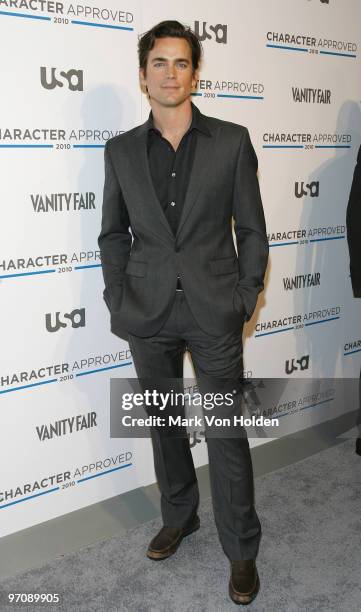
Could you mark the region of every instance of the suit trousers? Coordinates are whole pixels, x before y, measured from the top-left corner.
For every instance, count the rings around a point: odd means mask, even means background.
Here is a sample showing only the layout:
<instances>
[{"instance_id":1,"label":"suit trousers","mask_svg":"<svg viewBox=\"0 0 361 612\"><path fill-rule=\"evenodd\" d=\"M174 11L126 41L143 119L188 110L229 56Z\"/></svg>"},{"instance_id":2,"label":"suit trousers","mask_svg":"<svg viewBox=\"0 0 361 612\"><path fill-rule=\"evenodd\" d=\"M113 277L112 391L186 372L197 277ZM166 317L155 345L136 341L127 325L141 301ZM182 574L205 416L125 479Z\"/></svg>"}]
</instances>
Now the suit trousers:
<instances>
[{"instance_id":1,"label":"suit trousers","mask_svg":"<svg viewBox=\"0 0 361 612\"><path fill-rule=\"evenodd\" d=\"M183 291L177 291L169 316L162 328L155 336L147 337L129 336L129 342L138 378L150 380L165 379L183 379L183 360L186 349L190 352L199 389L206 380L240 381L243 373L242 320L238 329L221 336L210 336L201 329L192 314ZM231 560L256 559L261 535L261 525L255 509L253 471L247 435L241 437L223 438L206 436L213 510L219 538L226 556ZM161 495L161 511L164 525L178 528L187 526L196 513L199 503L199 490L188 437L166 437L159 428L150 427L156 476Z\"/></svg>"}]
</instances>

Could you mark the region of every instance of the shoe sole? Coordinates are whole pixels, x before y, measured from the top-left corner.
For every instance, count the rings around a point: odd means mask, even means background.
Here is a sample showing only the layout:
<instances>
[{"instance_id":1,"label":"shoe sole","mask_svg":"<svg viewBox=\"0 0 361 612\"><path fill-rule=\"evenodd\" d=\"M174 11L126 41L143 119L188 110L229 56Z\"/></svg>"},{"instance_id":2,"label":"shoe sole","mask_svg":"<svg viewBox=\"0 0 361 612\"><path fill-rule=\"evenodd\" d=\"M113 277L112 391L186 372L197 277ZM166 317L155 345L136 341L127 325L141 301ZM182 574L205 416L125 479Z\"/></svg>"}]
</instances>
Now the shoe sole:
<instances>
[{"instance_id":1,"label":"shoe sole","mask_svg":"<svg viewBox=\"0 0 361 612\"><path fill-rule=\"evenodd\" d=\"M200 528L200 520L194 526L187 528L181 536L173 546L169 548L166 552L154 551L150 549L147 550L147 557L153 560L162 560L167 558L175 553L183 539L185 537L196 531Z\"/></svg>"},{"instance_id":2,"label":"shoe sole","mask_svg":"<svg viewBox=\"0 0 361 612\"><path fill-rule=\"evenodd\" d=\"M258 593L260 588L260 582L259 577L257 572L257 577L256 584L254 589L251 593L247 594L238 594L234 591L230 581L229 585L229 593L230 597L235 604L240 605L248 605L254 600Z\"/></svg>"}]
</instances>

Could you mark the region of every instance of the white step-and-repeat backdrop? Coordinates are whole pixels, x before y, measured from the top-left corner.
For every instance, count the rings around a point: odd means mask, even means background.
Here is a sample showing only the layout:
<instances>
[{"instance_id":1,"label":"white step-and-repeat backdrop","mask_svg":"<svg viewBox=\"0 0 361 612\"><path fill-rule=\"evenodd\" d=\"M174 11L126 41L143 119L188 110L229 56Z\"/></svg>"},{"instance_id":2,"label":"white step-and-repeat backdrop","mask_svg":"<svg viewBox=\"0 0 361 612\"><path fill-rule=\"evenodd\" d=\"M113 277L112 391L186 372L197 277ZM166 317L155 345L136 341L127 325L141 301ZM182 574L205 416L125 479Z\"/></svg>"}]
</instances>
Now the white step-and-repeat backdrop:
<instances>
[{"instance_id":1,"label":"white step-and-repeat backdrop","mask_svg":"<svg viewBox=\"0 0 361 612\"><path fill-rule=\"evenodd\" d=\"M255 314L245 328L245 366L248 377L354 377L359 375L361 352L360 304L352 298L345 231L345 213L361 132L360 95L361 4L357 0L230 0L224 3L127 0L121 5L115 0L88 0L87 4L50 0L0 0L0 36L2 42L0 116L0 255L1 335L0 396L1 423L0 536L6 535L154 481L151 443L146 439L125 440L109 438L109 377L135 377L129 346L110 333L108 312L102 298L103 284L97 242L100 227L103 179L103 152L105 140L146 120L150 109L138 85L137 36L163 19L177 19L191 26L202 40L205 57L194 101L204 113L248 126L259 161L259 176L271 249L265 290ZM307 409L307 426L332 416L332 393L326 389L316 395L278 402L273 415ZM193 448L196 466L208 462L204 440ZM251 446L266 441L251 439ZM188 362L184 373L192 374Z\"/></svg>"}]
</instances>

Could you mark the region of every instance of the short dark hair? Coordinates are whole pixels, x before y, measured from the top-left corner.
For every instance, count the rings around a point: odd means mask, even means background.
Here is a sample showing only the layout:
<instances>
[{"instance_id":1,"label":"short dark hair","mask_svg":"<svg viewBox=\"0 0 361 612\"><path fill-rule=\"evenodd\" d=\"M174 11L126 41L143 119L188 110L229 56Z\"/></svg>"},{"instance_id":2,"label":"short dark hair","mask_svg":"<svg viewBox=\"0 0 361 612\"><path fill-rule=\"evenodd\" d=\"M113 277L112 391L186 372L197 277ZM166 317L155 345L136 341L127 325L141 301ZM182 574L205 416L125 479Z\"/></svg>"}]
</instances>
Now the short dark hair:
<instances>
[{"instance_id":1,"label":"short dark hair","mask_svg":"<svg viewBox=\"0 0 361 612\"><path fill-rule=\"evenodd\" d=\"M156 39L168 37L183 38L187 41L191 49L193 72L198 69L202 53L202 47L200 41L192 30L187 26L182 25L179 21L166 20L159 23L145 33L139 38L138 45L139 68L143 69L146 72L147 61L149 53L153 48Z\"/></svg>"}]
</instances>

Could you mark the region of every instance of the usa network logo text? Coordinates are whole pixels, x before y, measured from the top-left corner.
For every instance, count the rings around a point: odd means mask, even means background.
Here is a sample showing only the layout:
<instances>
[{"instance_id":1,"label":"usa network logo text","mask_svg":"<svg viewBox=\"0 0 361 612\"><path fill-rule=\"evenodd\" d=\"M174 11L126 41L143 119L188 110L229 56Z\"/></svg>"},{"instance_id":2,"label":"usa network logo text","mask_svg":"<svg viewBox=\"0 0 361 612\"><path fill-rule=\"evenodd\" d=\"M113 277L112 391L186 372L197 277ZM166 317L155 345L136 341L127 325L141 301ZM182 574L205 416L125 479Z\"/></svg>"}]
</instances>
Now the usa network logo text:
<instances>
[{"instance_id":1,"label":"usa network logo text","mask_svg":"<svg viewBox=\"0 0 361 612\"><path fill-rule=\"evenodd\" d=\"M133 31L134 16L132 12L111 8L107 8L78 4L70 4L53 0L0 0L0 17L18 17L22 19L36 20L43 23L50 22L55 24L88 27L99 27L116 30Z\"/></svg>"},{"instance_id":2,"label":"usa network logo text","mask_svg":"<svg viewBox=\"0 0 361 612\"><path fill-rule=\"evenodd\" d=\"M198 39L202 42L209 40L213 40L217 43L221 43L226 44L227 40L228 26L225 24L217 24L213 25L208 23L204 21L194 21L194 32Z\"/></svg>"},{"instance_id":3,"label":"usa network logo text","mask_svg":"<svg viewBox=\"0 0 361 612\"><path fill-rule=\"evenodd\" d=\"M67 71L58 69L54 67L49 68L42 66L40 69L40 80L42 87L48 90L56 89L56 87L63 88L65 84L70 91L83 91L83 70L79 70L74 68L68 69Z\"/></svg>"},{"instance_id":4,"label":"usa network logo text","mask_svg":"<svg viewBox=\"0 0 361 612\"><path fill-rule=\"evenodd\" d=\"M302 182L295 182L295 187L294 191L296 198L300 198L308 196L312 198L319 198L319 181L314 181L305 184L302 180Z\"/></svg>"},{"instance_id":5,"label":"usa network logo text","mask_svg":"<svg viewBox=\"0 0 361 612\"><path fill-rule=\"evenodd\" d=\"M293 358L290 363L289 359L285 363L285 371L287 375L291 375L294 371L304 371L309 369L309 361L310 357L309 355L305 355L299 359Z\"/></svg>"},{"instance_id":6,"label":"usa network logo text","mask_svg":"<svg viewBox=\"0 0 361 612\"><path fill-rule=\"evenodd\" d=\"M65 313L61 314L59 311L54 314L50 313L46 313L45 318L45 322L46 328L48 332L56 332L63 328L70 326L75 329L82 327L85 327L85 308L79 308L75 309L69 313Z\"/></svg>"}]
</instances>

